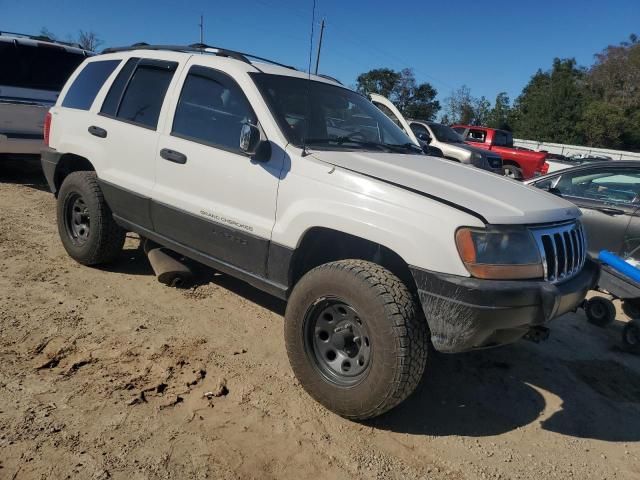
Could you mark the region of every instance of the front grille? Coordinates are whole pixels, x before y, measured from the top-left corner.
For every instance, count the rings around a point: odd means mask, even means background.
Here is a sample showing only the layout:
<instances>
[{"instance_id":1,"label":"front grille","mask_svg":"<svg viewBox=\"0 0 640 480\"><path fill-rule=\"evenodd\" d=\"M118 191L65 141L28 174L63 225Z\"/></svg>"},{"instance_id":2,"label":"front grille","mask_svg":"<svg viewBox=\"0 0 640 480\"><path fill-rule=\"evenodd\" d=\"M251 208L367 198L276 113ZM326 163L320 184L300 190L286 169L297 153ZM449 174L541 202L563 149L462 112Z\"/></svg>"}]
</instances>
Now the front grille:
<instances>
[{"instance_id":1,"label":"front grille","mask_svg":"<svg viewBox=\"0 0 640 480\"><path fill-rule=\"evenodd\" d=\"M534 236L542 259L545 280L552 282L558 282L566 280L577 274L582 268L585 262L587 254L586 240L581 223L579 221L542 227L531 227L530 230Z\"/></svg>"}]
</instances>

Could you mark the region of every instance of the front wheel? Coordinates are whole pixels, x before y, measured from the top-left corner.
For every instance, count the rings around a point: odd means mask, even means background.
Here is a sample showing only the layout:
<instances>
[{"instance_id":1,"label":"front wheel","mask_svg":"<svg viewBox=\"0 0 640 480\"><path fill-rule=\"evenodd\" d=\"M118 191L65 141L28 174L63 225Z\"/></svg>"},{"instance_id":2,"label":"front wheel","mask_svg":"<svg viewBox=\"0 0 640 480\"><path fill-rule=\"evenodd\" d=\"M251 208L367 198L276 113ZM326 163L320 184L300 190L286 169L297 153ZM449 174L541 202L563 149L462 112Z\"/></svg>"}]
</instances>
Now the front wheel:
<instances>
[{"instance_id":1,"label":"front wheel","mask_svg":"<svg viewBox=\"0 0 640 480\"><path fill-rule=\"evenodd\" d=\"M94 265L107 263L115 259L121 251L124 244L126 232L116 224L112 217L111 211L105 200L99 185L95 172L87 171L80 171L69 174L63 182L58 195L57 204L57 219L59 234L64 247L69 255L78 262L85 265Z\"/></svg>"},{"instance_id":2,"label":"front wheel","mask_svg":"<svg viewBox=\"0 0 640 480\"><path fill-rule=\"evenodd\" d=\"M316 400L330 410L346 418L361 420L377 416L396 406L411 394L421 380L426 363L428 341L426 322L409 290L394 274L374 263L360 260L345 260L322 265L307 273L296 285L289 300L285 315L285 339L288 356L293 370L304 389Z\"/></svg>"}]
</instances>

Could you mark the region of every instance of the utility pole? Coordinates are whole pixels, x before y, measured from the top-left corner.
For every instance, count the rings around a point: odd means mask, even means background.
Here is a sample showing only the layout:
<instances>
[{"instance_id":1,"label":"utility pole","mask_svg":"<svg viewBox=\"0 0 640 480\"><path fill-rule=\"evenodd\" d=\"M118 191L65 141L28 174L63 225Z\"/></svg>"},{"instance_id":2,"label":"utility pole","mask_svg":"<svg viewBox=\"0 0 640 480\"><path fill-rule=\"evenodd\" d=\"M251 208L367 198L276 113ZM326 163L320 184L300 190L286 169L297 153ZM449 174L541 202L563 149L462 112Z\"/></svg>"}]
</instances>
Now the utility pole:
<instances>
[{"instance_id":1,"label":"utility pole","mask_svg":"<svg viewBox=\"0 0 640 480\"><path fill-rule=\"evenodd\" d=\"M322 46L323 34L325 27L325 19L323 18L321 23L321 27L319 41L318 47L317 54L315 69L315 73L317 76L318 72L319 65L321 50Z\"/></svg>"},{"instance_id":2,"label":"utility pole","mask_svg":"<svg viewBox=\"0 0 640 480\"><path fill-rule=\"evenodd\" d=\"M201 15L200 18L199 28L200 30L200 44L204 44L204 32L203 15Z\"/></svg>"}]
</instances>

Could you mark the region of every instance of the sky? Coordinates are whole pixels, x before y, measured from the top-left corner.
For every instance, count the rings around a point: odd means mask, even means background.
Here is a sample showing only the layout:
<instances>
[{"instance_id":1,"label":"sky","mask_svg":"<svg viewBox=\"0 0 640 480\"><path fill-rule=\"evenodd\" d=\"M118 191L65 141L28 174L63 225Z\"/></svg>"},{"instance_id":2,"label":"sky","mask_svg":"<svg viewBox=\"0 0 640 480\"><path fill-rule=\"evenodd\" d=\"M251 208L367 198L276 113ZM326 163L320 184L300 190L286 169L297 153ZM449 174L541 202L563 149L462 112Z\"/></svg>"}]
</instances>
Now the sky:
<instances>
[{"instance_id":1,"label":"sky","mask_svg":"<svg viewBox=\"0 0 640 480\"><path fill-rule=\"evenodd\" d=\"M588 66L593 63L593 55L607 46L627 39L630 33L640 34L640 0L588 0L484 1L460 0L451 1L413 0L316 0L313 52L314 63L321 18L326 19L319 72L336 77L346 85L353 86L359 74L374 68L386 67L394 69L412 68L418 81L431 83L438 91L440 101L462 85L467 85L475 97L484 96L493 101L497 93L505 90L513 100L539 68L548 69L555 57L576 59L580 65ZM245 0L223 1L114 0L97 2L68 0L0 0L0 31L36 34L45 27L62 39L77 35L80 29L94 31L104 42L103 47L127 45L137 42L172 44L187 44L199 41L199 17L204 14L204 41L208 44L251 53L304 69L308 69L313 0Z\"/></svg>"}]
</instances>

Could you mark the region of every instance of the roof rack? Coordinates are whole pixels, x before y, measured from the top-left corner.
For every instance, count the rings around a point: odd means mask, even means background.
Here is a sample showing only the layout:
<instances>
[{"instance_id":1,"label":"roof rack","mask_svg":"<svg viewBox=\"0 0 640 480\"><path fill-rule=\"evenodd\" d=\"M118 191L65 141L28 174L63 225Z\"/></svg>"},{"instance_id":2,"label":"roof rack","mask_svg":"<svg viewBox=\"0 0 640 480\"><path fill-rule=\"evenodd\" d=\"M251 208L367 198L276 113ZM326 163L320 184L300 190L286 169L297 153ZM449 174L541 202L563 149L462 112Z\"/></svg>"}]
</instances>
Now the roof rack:
<instances>
[{"instance_id":1,"label":"roof rack","mask_svg":"<svg viewBox=\"0 0 640 480\"><path fill-rule=\"evenodd\" d=\"M339 80L336 78L329 75L323 74L317 74L317 76L333 81L341 85L343 85L343 83Z\"/></svg>"},{"instance_id":2,"label":"roof rack","mask_svg":"<svg viewBox=\"0 0 640 480\"><path fill-rule=\"evenodd\" d=\"M68 42L55 39L42 34L36 35L25 34L14 32L0 31L0 36L10 36L32 40L47 42L63 45L80 49L85 51L89 51L82 48L81 44L74 42Z\"/></svg>"},{"instance_id":3,"label":"roof rack","mask_svg":"<svg viewBox=\"0 0 640 480\"><path fill-rule=\"evenodd\" d=\"M296 70L294 67L251 54L236 51L209 45L200 43L188 45L156 45L148 44L144 42L140 42L126 47L116 47L104 49L101 53L112 53L137 50L141 49L150 50L158 50L182 52L191 52L215 54L215 55L225 57L236 59L245 63L252 64L251 59L252 59L290 69Z\"/></svg>"}]
</instances>

